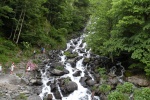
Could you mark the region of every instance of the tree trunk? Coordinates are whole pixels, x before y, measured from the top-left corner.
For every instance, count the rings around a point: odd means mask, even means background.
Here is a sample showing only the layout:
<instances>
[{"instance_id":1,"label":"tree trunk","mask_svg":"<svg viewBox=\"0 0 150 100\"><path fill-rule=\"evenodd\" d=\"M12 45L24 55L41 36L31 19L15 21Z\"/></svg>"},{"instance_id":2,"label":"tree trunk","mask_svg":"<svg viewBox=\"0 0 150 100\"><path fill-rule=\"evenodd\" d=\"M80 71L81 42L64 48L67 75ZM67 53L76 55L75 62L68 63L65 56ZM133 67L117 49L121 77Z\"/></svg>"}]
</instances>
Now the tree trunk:
<instances>
[{"instance_id":1,"label":"tree trunk","mask_svg":"<svg viewBox=\"0 0 150 100\"><path fill-rule=\"evenodd\" d=\"M16 45L18 43L20 36L23 24L25 15L25 11L24 11L22 20L21 24L18 35L16 42Z\"/></svg>"},{"instance_id":2,"label":"tree trunk","mask_svg":"<svg viewBox=\"0 0 150 100\"><path fill-rule=\"evenodd\" d=\"M15 41L16 33L20 23L23 12L23 10L22 10L20 15L19 18L16 28L14 33L13 40L14 41Z\"/></svg>"}]
</instances>

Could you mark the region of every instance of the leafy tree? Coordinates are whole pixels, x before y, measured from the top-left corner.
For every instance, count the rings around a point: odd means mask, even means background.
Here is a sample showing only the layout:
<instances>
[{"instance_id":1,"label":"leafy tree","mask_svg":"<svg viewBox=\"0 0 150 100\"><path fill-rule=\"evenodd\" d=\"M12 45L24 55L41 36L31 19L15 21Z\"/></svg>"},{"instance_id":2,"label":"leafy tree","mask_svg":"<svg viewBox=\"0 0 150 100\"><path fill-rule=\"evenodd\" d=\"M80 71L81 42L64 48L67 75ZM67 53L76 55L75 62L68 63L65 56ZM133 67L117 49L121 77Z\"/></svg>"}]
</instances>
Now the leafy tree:
<instances>
[{"instance_id":1,"label":"leafy tree","mask_svg":"<svg viewBox=\"0 0 150 100\"><path fill-rule=\"evenodd\" d=\"M96 13L94 17L95 25L92 26L96 26L94 33L95 34L90 34L87 40L89 46L92 47L92 50L97 53L109 56L114 62L113 57L118 56L119 56L124 53L125 54L130 58L132 59L132 63L141 63L141 64L134 67L145 69L147 75L149 75L150 69L149 64L150 56L148 55L150 52L149 45L150 41L149 39L150 35L148 34L150 31L150 23L149 25L150 12L149 8L150 2L149 0L140 1L134 0L113 0L111 1L107 0L101 2L102 6L98 7L101 11L102 12L96 12Z\"/></svg>"}]
</instances>

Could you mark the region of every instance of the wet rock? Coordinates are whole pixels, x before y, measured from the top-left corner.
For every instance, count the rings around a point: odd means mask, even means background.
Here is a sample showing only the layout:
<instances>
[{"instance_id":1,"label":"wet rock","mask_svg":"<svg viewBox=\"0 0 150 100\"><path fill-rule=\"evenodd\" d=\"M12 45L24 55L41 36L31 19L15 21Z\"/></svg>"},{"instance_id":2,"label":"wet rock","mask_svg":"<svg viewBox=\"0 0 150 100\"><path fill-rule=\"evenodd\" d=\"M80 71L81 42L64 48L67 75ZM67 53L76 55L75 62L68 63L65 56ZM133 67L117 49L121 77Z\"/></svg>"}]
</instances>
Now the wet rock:
<instances>
[{"instance_id":1,"label":"wet rock","mask_svg":"<svg viewBox=\"0 0 150 100\"><path fill-rule=\"evenodd\" d=\"M78 87L76 83L74 82L67 82L69 83L65 86L67 91L70 93L73 92L73 91L78 89Z\"/></svg>"},{"instance_id":2,"label":"wet rock","mask_svg":"<svg viewBox=\"0 0 150 100\"><path fill-rule=\"evenodd\" d=\"M90 62L90 58L85 58L83 61L84 66L85 65Z\"/></svg>"},{"instance_id":3,"label":"wet rock","mask_svg":"<svg viewBox=\"0 0 150 100\"><path fill-rule=\"evenodd\" d=\"M56 84L54 83L50 85L51 89L51 92L54 92L56 89Z\"/></svg>"},{"instance_id":4,"label":"wet rock","mask_svg":"<svg viewBox=\"0 0 150 100\"><path fill-rule=\"evenodd\" d=\"M78 56L78 53L74 52L76 53L68 52L70 51L65 51L64 53L68 59L74 58Z\"/></svg>"},{"instance_id":5,"label":"wet rock","mask_svg":"<svg viewBox=\"0 0 150 100\"><path fill-rule=\"evenodd\" d=\"M63 70L64 74L69 74L69 71L66 69Z\"/></svg>"},{"instance_id":6,"label":"wet rock","mask_svg":"<svg viewBox=\"0 0 150 100\"><path fill-rule=\"evenodd\" d=\"M56 69L55 69L50 72L54 75L61 76L65 74L63 71Z\"/></svg>"},{"instance_id":7,"label":"wet rock","mask_svg":"<svg viewBox=\"0 0 150 100\"><path fill-rule=\"evenodd\" d=\"M37 79L35 84L33 85L40 86L43 84L41 79Z\"/></svg>"},{"instance_id":8,"label":"wet rock","mask_svg":"<svg viewBox=\"0 0 150 100\"><path fill-rule=\"evenodd\" d=\"M86 83L88 86L92 86L97 83L95 81L91 79L91 80L86 81Z\"/></svg>"},{"instance_id":9,"label":"wet rock","mask_svg":"<svg viewBox=\"0 0 150 100\"><path fill-rule=\"evenodd\" d=\"M48 100L52 100L53 98L52 94L48 94L47 99Z\"/></svg>"},{"instance_id":10,"label":"wet rock","mask_svg":"<svg viewBox=\"0 0 150 100\"><path fill-rule=\"evenodd\" d=\"M95 80L98 84L100 81L100 75L98 74L94 74Z\"/></svg>"},{"instance_id":11,"label":"wet rock","mask_svg":"<svg viewBox=\"0 0 150 100\"><path fill-rule=\"evenodd\" d=\"M62 63L58 62L55 62L51 64L51 67L55 68L59 66L59 67L63 67L64 69L64 65Z\"/></svg>"},{"instance_id":12,"label":"wet rock","mask_svg":"<svg viewBox=\"0 0 150 100\"><path fill-rule=\"evenodd\" d=\"M61 100L62 98L59 91L58 90L54 92L54 95L57 100Z\"/></svg>"},{"instance_id":13,"label":"wet rock","mask_svg":"<svg viewBox=\"0 0 150 100\"><path fill-rule=\"evenodd\" d=\"M82 71L77 70L79 71L77 71L72 75L76 77L79 76L80 76L81 72Z\"/></svg>"},{"instance_id":14,"label":"wet rock","mask_svg":"<svg viewBox=\"0 0 150 100\"><path fill-rule=\"evenodd\" d=\"M83 87L87 87L86 83L85 82L87 79L87 77L81 77L79 82L80 82Z\"/></svg>"}]
</instances>

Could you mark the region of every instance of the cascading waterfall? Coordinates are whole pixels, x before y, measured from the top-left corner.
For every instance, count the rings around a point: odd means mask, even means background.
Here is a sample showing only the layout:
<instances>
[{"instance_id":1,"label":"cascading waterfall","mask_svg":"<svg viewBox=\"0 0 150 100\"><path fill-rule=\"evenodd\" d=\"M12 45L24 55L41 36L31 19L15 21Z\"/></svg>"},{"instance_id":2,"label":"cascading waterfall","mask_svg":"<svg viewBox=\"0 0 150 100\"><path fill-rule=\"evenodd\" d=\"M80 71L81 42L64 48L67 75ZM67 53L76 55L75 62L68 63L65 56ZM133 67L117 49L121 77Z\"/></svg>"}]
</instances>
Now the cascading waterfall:
<instances>
[{"instance_id":1,"label":"cascading waterfall","mask_svg":"<svg viewBox=\"0 0 150 100\"><path fill-rule=\"evenodd\" d=\"M47 77L46 73L51 66L52 65L46 65L44 71L41 70L43 86L42 92L39 96L43 99L45 97L49 94L52 94L53 100L57 100L52 92L50 86L46 83L50 82L52 83L55 79L56 85L56 86L60 94L61 98L61 100L93 100L94 97L94 100L99 100L101 99L97 96L91 97L92 93L91 92L88 88L83 87L80 82L80 79L85 76L85 71L87 72L89 77L91 77L92 80L94 80L94 77L90 73L90 69L88 69L86 68L91 66L89 65L85 65L84 66L83 61L85 58L89 58L91 57L90 48L88 51L86 48L87 44L85 43L83 43L83 39L87 36L83 34L81 37L74 39L70 40L67 44L67 46L66 50L61 50L59 56L60 60L59 62L63 64L65 69L66 69L70 72L67 74L65 74L59 77L55 78L50 76L51 77ZM70 77L71 81L76 83L78 88L66 97L64 97L62 92L58 83L58 80L65 78L68 78L66 77ZM125 70L123 66L122 66L120 62L118 63L110 69L110 73L114 74L115 75L117 68L116 66L119 66L121 69L120 73L122 73L117 77L119 81L119 82L123 83L123 82L122 78ZM69 61L72 59L67 58L65 54L64 53L65 51L69 51L70 49L72 53L77 53L78 55L76 61L75 67L73 67ZM80 76L73 76L74 73L78 71L81 71Z\"/></svg>"},{"instance_id":2,"label":"cascading waterfall","mask_svg":"<svg viewBox=\"0 0 150 100\"><path fill-rule=\"evenodd\" d=\"M76 52L79 54L77 55L82 57L81 59L77 61L76 66L76 70L74 68L73 69L69 63L66 64L66 69L69 70L69 74L67 74L61 77L70 77L72 81L77 83L78 87L78 90L76 90L71 94L67 97L62 97L62 100L72 100L70 99L75 100L91 100L91 93L88 89L83 87L79 81L81 77L84 77L84 72L86 68L86 66L82 66L84 65L82 63L85 57L84 54L85 56L85 54L89 56L90 54L89 50L87 53L86 51L85 46L86 48L86 43L83 43L82 47L80 47L81 44L84 37L84 35L80 36L82 37L76 39L70 40L70 43L68 43L67 48L65 51L69 49L71 45L73 48L74 46L74 50L71 52ZM74 77L73 74L75 71L78 70L82 71L81 72L81 75L78 77ZM64 62L64 53L61 57L61 62L65 63ZM85 49L84 51L86 52L84 53L80 53L79 51L80 49ZM74 42L78 42L77 43L75 46ZM98 96L97 99L98 100L99 100ZM91 78L93 78L92 76Z\"/></svg>"},{"instance_id":3,"label":"cascading waterfall","mask_svg":"<svg viewBox=\"0 0 150 100\"><path fill-rule=\"evenodd\" d=\"M44 95L45 97L46 95L51 93L53 96L55 100L55 98L53 94L54 93L49 92L51 91L50 86L47 85L47 84L49 81L52 82L54 81L54 78L51 78L49 79L46 74L47 71L50 66L46 65L45 68L44 72L43 70L40 70L42 77L41 75L43 86L42 92L39 96L43 99Z\"/></svg>"},{"instance_id":4,"label":"cascading waterfall","mask_svg":"<svg viewBox=\"0 0 150 100\"><path fill-rule=\"evenodd\" d=\"M77 90L76 90L68 96L67 97L63 97L63 96L60 89L59 85L57 83L58 91L59 91L62 98L62 100L92 100L91 95L92 94L90 90L86 88L83 87L79 81L82 76L83 78L85 74L84 71L86 70L87 66L85 66L82 64L85 57L89 58L90 56L90 50L86 50L85 47L86 47L86 43L82 43L82 42L84 38L87 35L82 35L82 36L76 39L72 39L68 44L67 42L67 46L66 50L62 51L61 52L60 58L62 59L59 61L65 65L65 70L66 68L69 72L69 73L64 75L57 79L59 79L69 77L70 77L71 81L75 82L77 84L78 88ZM50 86L47 86L47 82L51 81L46 75L47 69L51 66L46 66L45 71L46 72L42 72L41 70L42 77L42 81L44 85L43 86L42 93L40 95L41 98L43 99L44 96L48 94L52 94L54 100L56 100L53 94L54 93L50 93L51 89L50 90ZM67 58L64 54L64 51L66 51L71 48L69 47L73 48L72 53L76 52L81 59L80 59L76 62L76 66L77 67L73 68L70 63L67 62ZM73 75L77 70L81 71L81 72L80 76L76 77L73 76ZM95 96L94 95L95 100L100 100L99 97ZM90 73L88 71L89 76L94 80L94 79ZM83 50L84 48L84 52L80 53L81 48ZM57 80L56 78L55 80ZM82 47L81 45L82 44Z\"/></svg>"}]
</instances>

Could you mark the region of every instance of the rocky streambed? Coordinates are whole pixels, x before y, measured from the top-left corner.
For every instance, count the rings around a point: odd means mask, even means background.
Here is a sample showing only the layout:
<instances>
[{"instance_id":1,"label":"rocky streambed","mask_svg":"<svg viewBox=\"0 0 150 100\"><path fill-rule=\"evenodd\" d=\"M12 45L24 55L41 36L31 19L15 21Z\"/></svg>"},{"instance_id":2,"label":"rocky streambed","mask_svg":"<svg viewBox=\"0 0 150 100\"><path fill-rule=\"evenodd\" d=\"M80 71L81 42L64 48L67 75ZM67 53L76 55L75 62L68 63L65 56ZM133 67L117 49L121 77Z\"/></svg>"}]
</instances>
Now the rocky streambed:
<instances>
[{"instance_id":1,"label":"rocky streambed","mask_svg":"<svg viewBox=\"0 0 150 100\"><path fill-rule=\"evenodd\" d=\"M47 55L36 55L36 60L40 60L40 63L38 63L38 69L34 71L25 73L25 62L20 63L16 66L18 66L15 70L14 74L8 74L10 73L2 74L0 76L0 100L46 100L44 99L51 100L72 100L86 100L108 100L107 96L111 90L115 90L117 85L119 84L123 84L125 82L130 82L137 86L142 87L142 86L147 87L150 85L150 82L145 78L141 77L138 75L129 77L125 77L124 74L125 70L123 66L122 67L121 62L117 62L116 64L111 64L109 58L103 56L99 56L91 53L90 50L85 49L86 45L83 41L83 37L79 37L79 38L71 40L67 45L67 46L66 50L53 50L49 51ZM99 88L101 88L102 87L106 88L104 90ZM129 96L131 95L130 93Z\"/></svg>"}]
</instances>

